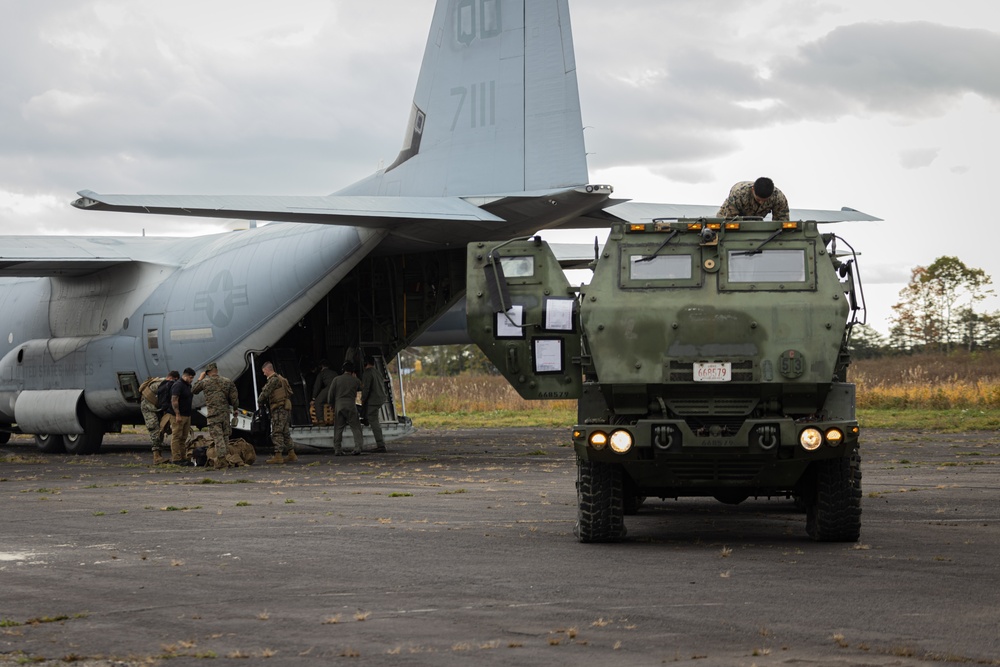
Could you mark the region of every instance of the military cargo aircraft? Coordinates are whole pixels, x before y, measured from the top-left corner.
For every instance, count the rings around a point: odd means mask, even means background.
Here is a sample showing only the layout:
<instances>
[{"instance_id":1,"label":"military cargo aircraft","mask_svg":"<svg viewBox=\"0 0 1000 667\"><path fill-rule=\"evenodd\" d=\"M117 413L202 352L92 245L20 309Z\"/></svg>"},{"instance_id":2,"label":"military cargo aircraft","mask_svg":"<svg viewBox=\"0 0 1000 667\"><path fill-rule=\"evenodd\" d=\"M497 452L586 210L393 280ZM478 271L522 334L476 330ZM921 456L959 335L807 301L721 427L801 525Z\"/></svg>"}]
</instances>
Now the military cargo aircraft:
<instances>
[{"instance_id":1,"label":"military cargo aircraft","mask_svg":"<svg viewBox=\"0 0 1000 667\"><path fill-rule=\"evenodd\" d=\"M0 300L6 329L0 338L0 442L14 432L33 434L43 452L96 453L105 433L141 422L138 387L144 378L216 361L221 374L237 380L245 406L256 393L260 360L273 360L281 373L303 386L293 420L304 423L308 389L300 379L313 360L326 357L335 363L367 353L386 359L406 346L465 295L465 246L468 242L522 237L545 229L607 227L610 221L714 214L715 208L613 201L611 186L589 183L567 0L439 0L434 12L402 148L395 162L360 181L327 196L264 196L104 195L84 189L72 205L84 211L112 211L277 222L236 232L191 238L9 236L0 250ZM869 219L855 212L792 212L813 219Z\"/></svg>"}]
</instances>

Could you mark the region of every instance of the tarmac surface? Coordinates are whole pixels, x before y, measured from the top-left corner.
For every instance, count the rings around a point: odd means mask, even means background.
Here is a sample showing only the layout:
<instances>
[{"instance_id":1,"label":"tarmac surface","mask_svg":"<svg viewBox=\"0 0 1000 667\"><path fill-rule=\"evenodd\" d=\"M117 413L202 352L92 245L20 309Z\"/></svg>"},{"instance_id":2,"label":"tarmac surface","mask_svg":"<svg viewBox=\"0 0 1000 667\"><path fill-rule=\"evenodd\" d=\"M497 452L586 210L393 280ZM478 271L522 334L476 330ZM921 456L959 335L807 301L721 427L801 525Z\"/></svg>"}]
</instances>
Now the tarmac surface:
<instances>
[{"instance_id":1,"label":"tarmac surface","mask_svg":"<svg viewBox=\"0 0 1000 667\"><path fill-rule=\"evenodd\" d=\"M863 430L863 536L858 544L814 544L805 535L805 517L787 500L749 500L736 507L702 499L648 500L637 517L627 517L627 542L583 546L571 535L576 515L574 458L567 429L454 430L423 430L390 444L389 453L337 458L328 453L300 455L297 464L263 465L224 471L153 465L140 436L110 436L100 456L41 455L25 437L0 446L0 664L187 665L214 659L225 664L522 665L922 665L944 663L1000 665L1000 434L948 434Z\"/></svg>"}]
</instances>

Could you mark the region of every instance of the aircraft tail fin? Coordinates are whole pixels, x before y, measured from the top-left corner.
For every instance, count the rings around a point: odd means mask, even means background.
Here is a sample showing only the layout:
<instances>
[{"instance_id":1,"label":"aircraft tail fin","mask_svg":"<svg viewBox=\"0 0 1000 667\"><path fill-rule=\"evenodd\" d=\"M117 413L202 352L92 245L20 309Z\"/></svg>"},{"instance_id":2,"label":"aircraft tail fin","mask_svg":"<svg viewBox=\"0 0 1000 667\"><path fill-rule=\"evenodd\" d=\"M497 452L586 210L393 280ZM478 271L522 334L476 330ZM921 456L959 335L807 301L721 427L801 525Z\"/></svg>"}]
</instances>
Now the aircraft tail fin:
<instances>
[{"instance_id":1,"label":"aircraft tail fin","mask_svg":"<svg viewBox=\"0 0 1000 667\"><path fill-rule=\"evenodd\" d=\"M407 196L462 196L544 190L584 184L588 180L576 71L567 0L438 0L420 71L403 148L391 166L335 194Z\"/></svg>"}]
</instances>

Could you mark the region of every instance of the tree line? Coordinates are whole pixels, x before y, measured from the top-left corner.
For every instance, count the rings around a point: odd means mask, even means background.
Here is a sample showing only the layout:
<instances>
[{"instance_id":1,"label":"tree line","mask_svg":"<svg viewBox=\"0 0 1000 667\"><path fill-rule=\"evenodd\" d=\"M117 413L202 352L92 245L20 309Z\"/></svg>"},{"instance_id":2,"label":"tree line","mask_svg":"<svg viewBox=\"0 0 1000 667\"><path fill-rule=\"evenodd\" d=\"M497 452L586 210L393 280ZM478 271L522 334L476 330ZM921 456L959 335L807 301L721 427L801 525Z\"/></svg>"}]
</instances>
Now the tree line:
<instances>
[{"instance_id":1,"label":"tree line","mask_svg":"<svg viewBox=\"0 0 1000 667\"><path fill-rule=\"evenodd\" d=\"M926 267L918 266L912 270L909 283L899 292L899 300L892 308L889 335L884 336L869 326L858 325L853 328L850 344L852 356L860 359L896 354L931 353L949 353L959 349L971 351L1000 349L1000 311L985 312L981 308L981 302L993 294L991 277L982 269L969 267L956 257L942 256Z\"/></svg>"}]
</instances>

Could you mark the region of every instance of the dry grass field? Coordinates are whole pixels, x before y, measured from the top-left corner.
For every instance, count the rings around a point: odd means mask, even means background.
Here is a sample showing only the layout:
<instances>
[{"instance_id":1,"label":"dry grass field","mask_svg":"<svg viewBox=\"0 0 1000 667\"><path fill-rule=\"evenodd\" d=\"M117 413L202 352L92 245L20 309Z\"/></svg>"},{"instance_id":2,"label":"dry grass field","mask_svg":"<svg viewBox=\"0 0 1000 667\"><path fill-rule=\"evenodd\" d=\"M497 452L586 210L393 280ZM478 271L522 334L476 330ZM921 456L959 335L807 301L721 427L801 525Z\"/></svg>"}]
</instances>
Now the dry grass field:
<instances>
[{"instance_id":1,"label":"dry grass field","mask_svg":"<svg viewBox=\"0 0 1000 667\"><path fill-rule=\"evenodd\" d=\"M909 408L927 410L995 409L1000 407L1000 354L958 352L948 355L936 354L889 357L856 361L851 367L850 379L857 384L858 409L892 409Z\"/></svg>"},{"instance_id":2,"label":"dry grass field","mask_svg":"<svg viewBox=\"0 0 1000 667\"><path fill-rule=\"evenodd\" d=\"M453 426L570 426L576 420L576 402L571 400L551 401L529 401L522 399L503 377L486 375L465 375L445 377L424 376L417 373L405 381L406 412L426 426L448 427Z\"/></svg>"},{"instance_id":3,"label":"dry grass field","mask_svg":"<svg viewBox=\"0 0 1000 667\"><path fill-rule=\"evenodd\" d=\"M855 361L851 367L849 379L856 383L859 420L863 426L949 430L1000 429L1000 353L975 353L957 352L949 355L940 354L888 357ZM525 401L501 376L467 375L451 377L431 377L418 374L407 379L405 386L406 411L425 427L492 426L571 426L576 420L576 401Z\"/></svg>"}]
</instances>

